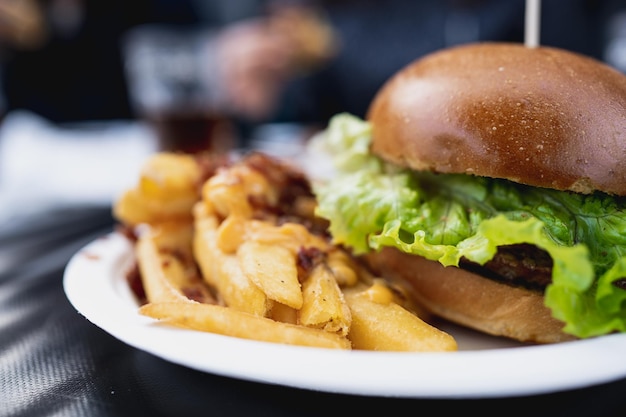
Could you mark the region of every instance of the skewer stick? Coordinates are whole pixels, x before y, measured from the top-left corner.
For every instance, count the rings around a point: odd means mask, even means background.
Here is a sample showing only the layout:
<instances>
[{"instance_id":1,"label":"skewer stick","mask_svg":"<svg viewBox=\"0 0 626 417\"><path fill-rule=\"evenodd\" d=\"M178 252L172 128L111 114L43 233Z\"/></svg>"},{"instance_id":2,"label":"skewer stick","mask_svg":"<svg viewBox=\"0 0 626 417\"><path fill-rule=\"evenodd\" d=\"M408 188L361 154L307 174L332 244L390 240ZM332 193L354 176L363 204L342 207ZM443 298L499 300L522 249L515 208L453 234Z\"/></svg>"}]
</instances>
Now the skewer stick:
<instances>
[{"instance_id":1,"label":"skewer stick","mask_svg":"<svg viewBox=\"0 0 626 417\"><path fill-rule=\"evenodd\" d=\"M525 19L525 46L531 48L539 46L540 30L540 18L541 0L526 0Z\"/></svg>"}]
</instances>

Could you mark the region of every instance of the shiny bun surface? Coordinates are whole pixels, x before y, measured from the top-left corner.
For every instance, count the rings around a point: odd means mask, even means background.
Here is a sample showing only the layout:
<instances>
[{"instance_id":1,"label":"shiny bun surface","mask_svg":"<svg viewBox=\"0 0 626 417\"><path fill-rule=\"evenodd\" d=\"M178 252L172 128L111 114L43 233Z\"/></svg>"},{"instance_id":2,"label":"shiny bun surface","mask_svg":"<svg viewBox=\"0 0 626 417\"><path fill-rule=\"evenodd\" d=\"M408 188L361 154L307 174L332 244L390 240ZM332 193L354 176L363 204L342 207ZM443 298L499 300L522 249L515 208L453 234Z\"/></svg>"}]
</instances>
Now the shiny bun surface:
<instances>
[{"instance_id":1,"label":"shiny bun surface","mask_svg":"<svg viewBox=\"0 0 626 417\"><path fill-rule=\"evenodd\" d=\"M460 173L507 179L528 185L586 193L597 190L616 195L626 195L626 76L594 59L562 50L547 47L529 48L519 44L497 43L477 43L441 50L417 60L400 71L383 86L373 101L367 117L373 124L373 152L389 161L418 170L428 170L444 173Z\"/></svg>"}]
</instances>

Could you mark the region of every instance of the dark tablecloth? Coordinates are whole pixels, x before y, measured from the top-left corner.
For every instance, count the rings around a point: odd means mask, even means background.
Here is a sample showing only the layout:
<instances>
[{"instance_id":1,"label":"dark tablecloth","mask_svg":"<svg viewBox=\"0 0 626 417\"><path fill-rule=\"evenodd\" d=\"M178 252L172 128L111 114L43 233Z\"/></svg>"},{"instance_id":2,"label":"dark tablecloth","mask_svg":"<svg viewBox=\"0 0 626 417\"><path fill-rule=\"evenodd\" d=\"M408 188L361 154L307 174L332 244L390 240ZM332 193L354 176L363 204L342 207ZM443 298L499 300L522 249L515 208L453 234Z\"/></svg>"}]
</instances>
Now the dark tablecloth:
<instances>
[{"instance_id":1,"label":"dark tablecloth","mask_svg":"<svg viewBox=\"0 0 626 417\"><path fill-rule=\"evenodd\" d=\"M114 224L109 207L82 207L61 209L24 217L0 227L0 416L309 416L338 415L340 410L352 417L363 415L448 415L455 413L486 415L579 416L626 416L626 380L570 391L523 397L487 399L407 399L366 397L323 393L244 381L200 372L168 362L122 343L89 322L72 307L65 296L62 285L64 268L73 254L90 241L113 230Z\"/></svg>"}]
</instances>

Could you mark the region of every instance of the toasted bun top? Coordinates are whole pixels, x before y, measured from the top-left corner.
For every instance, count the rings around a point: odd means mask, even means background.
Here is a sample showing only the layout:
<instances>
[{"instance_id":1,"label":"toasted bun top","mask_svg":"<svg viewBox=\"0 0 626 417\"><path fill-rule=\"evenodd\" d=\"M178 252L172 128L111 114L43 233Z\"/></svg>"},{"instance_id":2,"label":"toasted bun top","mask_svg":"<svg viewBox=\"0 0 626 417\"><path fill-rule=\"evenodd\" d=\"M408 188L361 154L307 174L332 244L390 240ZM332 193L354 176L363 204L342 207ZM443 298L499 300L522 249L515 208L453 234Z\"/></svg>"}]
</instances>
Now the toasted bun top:
<instances>
[{"instance_id":1,"label":"toasted bun top","mask_svg":"<svg viewBox=\"0 0 626 417\"><path fill-rule=\"evenodd\" d=\"M519 44L495 43L477 43L442 50L424 57L407 66L386 83L372 102L368 115L373 127L372 151L387 160L417 170L430 170L443 173L464 173L510 180L528 185L586 193L597 190L616 195L626 195L626 76L594 59L562 50L548 47L529 48Z\"/></svg>"}]
</instances>

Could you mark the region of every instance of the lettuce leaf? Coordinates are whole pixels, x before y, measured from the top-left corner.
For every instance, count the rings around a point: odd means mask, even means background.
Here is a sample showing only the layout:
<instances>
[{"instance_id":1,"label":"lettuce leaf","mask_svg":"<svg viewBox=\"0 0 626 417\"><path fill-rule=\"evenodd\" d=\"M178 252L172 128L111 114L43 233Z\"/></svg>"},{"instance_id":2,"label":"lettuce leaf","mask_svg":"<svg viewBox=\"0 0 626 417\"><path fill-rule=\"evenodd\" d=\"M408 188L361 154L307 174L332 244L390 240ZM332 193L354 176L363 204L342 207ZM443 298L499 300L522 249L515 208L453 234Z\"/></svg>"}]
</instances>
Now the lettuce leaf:
<instances>
[{"instance_id":1,"label":"lettuce leaf","mask_svg":"<svg viewBox=\"0 0 626 417\"><path fill-rule=\"evenodd\" d=\"M549 253L554 263L552 281L545 292L545 302L555 316L566 323L565 331L582 338L626 330L626 291L615 283L626 278L626 201L604 194L585 195L526 186L503 180L463 175L408 171L384 162L368 153L372 130L366 122L347 113L334 116L321 138L334 161L337 171L332 181L316 184L314 190L318 200L317 215L330 220L330 231L336 243L351 247L357 254L389 246L439 262L446 266L457 266L461 257L483 264L492 258L498 246L525 243L536 245Z\"/></svg>"}]
</instances>

